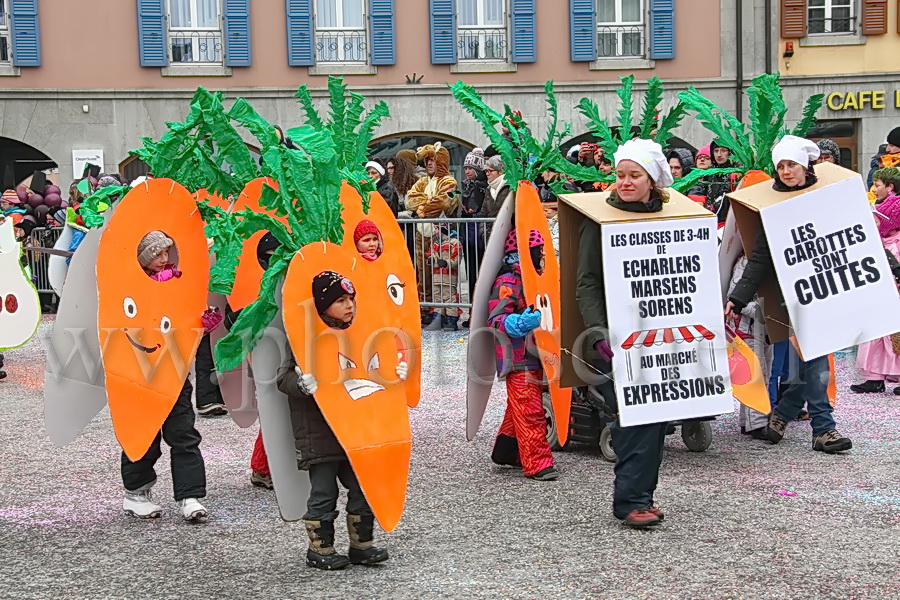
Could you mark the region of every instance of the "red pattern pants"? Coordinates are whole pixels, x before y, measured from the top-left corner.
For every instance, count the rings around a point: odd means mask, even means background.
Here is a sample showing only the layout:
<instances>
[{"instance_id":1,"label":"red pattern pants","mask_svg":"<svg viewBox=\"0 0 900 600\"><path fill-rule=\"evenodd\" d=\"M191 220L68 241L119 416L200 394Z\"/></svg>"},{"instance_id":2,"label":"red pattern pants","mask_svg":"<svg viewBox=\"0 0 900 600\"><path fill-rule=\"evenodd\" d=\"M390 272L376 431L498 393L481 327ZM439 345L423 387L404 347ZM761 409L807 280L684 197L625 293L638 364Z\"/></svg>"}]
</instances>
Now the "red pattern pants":
<instances>
[{"instance_id":1,"label":"red pattern pants","mask_svg":"<svg viewBox=\"0 0 900 600\"><path fill-rule=\"evenodd\" d=\"M250 463L252 470L264 476L269 476L271 475L263 443L262 434L260 429L254 445Z\"/></svg>"},{"instance_id":2,"label":"red pattern pants","mask_svg":"<svg viewBox=\"0 0 900 600\"><path fill-rule=\"evenodd\" d=\"M506 376L506 383L508 399L506 413L497 435L504 435L517 439L519 455L525 476L531 476L546 468L553 466L553 458L546 437L547 422L543 411L541 375L541 371L513 371Z\"/></svg>"}]
</instances>

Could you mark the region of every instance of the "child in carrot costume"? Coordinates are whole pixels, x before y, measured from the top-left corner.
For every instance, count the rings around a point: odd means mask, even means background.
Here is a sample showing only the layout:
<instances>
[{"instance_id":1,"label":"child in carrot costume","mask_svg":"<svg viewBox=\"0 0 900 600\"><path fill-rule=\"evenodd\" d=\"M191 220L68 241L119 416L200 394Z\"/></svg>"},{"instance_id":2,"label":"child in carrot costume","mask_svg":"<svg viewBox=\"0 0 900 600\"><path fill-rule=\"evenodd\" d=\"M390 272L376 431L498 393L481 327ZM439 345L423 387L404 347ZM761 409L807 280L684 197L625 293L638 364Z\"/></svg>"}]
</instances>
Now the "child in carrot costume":
<instances>
[{"instance_id":1,"label":"child in carrot costume","mask_svg":"<svg viewBox=\"0 0 900 600\"><path fill-rule=\"evenodd\" d=\"M495 344L498 375L505 377L508 397L506 413L495 443L492 458L495 464L521 466L526 477L540 481L556 480L560 474L554 467L551 451L546 438L546 422L543 411L542 396L543 371L532 331L541 325L541 312L528 305L525 297L517 246L516 230L511 230L506 240L504 263L495 281L489 302L490 314L488 322L498 332ZM539 233L534 230L529 240L531 255L523 260L532 260L539 272L543 270L543 253L544 241Z\"/></svg>"},{"instance_id":2,"label":"child in carrot costume","mask_svg":"<svg viewBox=\"0 0 900 600\"><path fill-rule=\"evenodd\" d=\"M298 468L308 470L311 487L306 513L303 518L310 541L307 553L307 565L318 569L329 570L341 569L350 564L371 565L389 559L388 551L374 546L374 526L375 518L344 450L322 413L314 397L318 384L314 376L302 372L290 351L278 372L277 385L279 390L288 396L298 459ZM348 328L353 321L356 312L355 289L348 279L333 271L324 271L313 279L313 296L318 316L331 328L341 330ZM336 508L339 492L338 481L348 490L347 511L347 525L350 538L350 547L348 555L339 554L334 547L334 522L338 515ZM402 361L397 368L397 376L404 381L407 375L407 365Z\"/></svg>"},{"instance_id":3,"label":"child in carrot costume","mask_svg":"<svg viewBox=\"0 0 900 600\"><path fill-rule=\"evenodd\" d=\"M170 413L144 456L133 463L123 451L121 459L121 473L125 490L123 509L128 516L145 519L161 517L162 507L152 501L150 490L156 481L155 464L161 456L160 440L164 439L171 448L171 467L175 500L185 520L194 521L206 518L209 512L198 500L206 496L206 480L205 465L199 446L202 438L194 426L195 415L191 399L193 387L187 378ZM169 250L173 245L173 240L161 231L150 231L138 245L138 260L145 273L155 281L166 281L182 276L176 265L169 263ZM222 321L222 314L212 309L207 309L201 317L206 333L215 329Z\"/></svg>"}]
</instances>

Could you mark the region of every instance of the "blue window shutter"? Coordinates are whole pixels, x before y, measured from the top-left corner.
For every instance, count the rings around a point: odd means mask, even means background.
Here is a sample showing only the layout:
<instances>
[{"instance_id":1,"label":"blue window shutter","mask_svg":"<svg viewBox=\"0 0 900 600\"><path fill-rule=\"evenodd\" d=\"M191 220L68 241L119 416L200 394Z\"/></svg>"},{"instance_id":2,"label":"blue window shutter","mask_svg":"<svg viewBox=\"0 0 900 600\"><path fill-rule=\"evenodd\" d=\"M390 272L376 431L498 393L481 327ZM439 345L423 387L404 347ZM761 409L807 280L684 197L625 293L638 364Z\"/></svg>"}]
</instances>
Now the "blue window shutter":
<instances>
[{"instance_id":1,"label":"blue window shutter","mask_svg":"<svg viewBox=\"0 0 900 600\"><path fill-rule=\"evenodd\" d=\"M531 63L536 62L536 0L511 0L511 17L512 63Z\"/></svg>"},{"instance_id":2,"label":"blue window shutter","mask_svg":"<svg viewBox=\"0 0 900 600\"><path fill-rule=\"evenodd\" d=\"M369 0L369 11L371 46L371 65L392 65L396 64L395 21L394 16L394 0Z\"/></svg>"},{"instance_id":3,"label":"blue window shutter","mask_svg":"<svg viewBox=\"0 0 900 600\"><path fill-rule=\"evenodd\" d=\"M650 59L675 59L675 0L650 0Z\"/></svg>"},{"instance_id":4,"label":"blue window shutter","mask_svg":"<svg viewBox=\"0 0 900 600\"><path fill-rule=\"evenodd\" d=\"M597 19L593 0L569 0L570 18L570 49L571 61L576 62L594 61L597 57Z\"/></svg>"},{"instance_id":5,"label":"blue window shutter","mask_svg":"<svg viewBox=\"0 0 900 600\"><path fill-rule=\"evenodd\" d=\"M224 0L223 11L224 23L225 65L231 67L244 67L251 66L250 14L250 0Z\"/></svg>"},{"instance_id":6,"label":"blue window shutter","mask_svg":"<svg viewBox=\"0 0 900 600\"><path fill-rule=\"evenodd\" d=\"M455 0L429 0L430 18L431 64L455 64L457 60L457 24Z\"/></svg>"},{"instance_id":7,"label":"blue window shutter","mask_svg":"<svg viewBox=\"0 0 900 600\"><path fill-rule=\"evenodd\" d=\"M10 26L13 65L19 67L33 67L41 65L40 37L37 0L12 0L8 3L11 21Z\"/></svg>"},{"instance_id":8,"label":"blue window shutter","mask_svg":"<svg viewBox=\"0 0 900 600\"><path fill-rule=\"evenodd\" d=\"M311 66L315 64L314 55L314 30L312 0L286 0L288 59L288 64L292 66Z\"/></svg>"},{"instance_id":9,"label":"blue window shutter","mask_svg":"<svg viewBox=\"0 0 900 600\"><path fill-rule=\"evenodd\" d=\"M168 64L166 20L164 0L137 0L138 26L138 34L140 63L141 67L164 67Z\"/></svg>"}]
</instances>

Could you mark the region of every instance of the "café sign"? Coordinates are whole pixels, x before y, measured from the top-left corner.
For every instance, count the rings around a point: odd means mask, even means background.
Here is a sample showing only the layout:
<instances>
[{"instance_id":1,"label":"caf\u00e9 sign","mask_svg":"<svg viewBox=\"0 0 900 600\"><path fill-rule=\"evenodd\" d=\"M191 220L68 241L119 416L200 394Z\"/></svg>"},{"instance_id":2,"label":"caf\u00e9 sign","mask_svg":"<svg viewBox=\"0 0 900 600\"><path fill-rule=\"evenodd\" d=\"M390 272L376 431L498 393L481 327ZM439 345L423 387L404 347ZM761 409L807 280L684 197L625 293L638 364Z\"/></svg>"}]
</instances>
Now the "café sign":
<instances>
[{"instance_id":1,"label":"caf\u00e9 sign","mask_svg":"<svg viewBox=\"0 0 900 600\"><path fill-rule=\"evenodd\" d=\"M889 104L896 108L900 108L900 90L896 90L891 93L883 90L877 91L874 90L863 91L833 92L827 95L826 102L827 107L832 111L853 110L862 110L867 109L878 110L885 109Z\"/></svg>"}]
</instances>

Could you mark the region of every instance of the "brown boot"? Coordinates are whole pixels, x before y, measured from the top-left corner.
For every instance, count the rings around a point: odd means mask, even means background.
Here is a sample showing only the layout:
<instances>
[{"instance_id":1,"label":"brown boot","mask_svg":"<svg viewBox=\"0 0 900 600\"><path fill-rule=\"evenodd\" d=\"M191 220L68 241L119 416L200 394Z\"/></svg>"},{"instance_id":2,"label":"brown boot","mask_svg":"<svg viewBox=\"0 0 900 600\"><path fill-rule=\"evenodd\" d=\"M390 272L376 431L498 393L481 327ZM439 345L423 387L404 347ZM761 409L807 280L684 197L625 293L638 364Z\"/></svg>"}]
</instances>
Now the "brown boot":
<instances>
[{"instance_id":1,"label":"brown boot","mask_svg":"<svg viewBox=\"0 0 900 600\"><path fill-rule=\"evenodd\" d=\"M350 540L349 559L352 564L363 565L372 565L389 559L388 551L374 546L373 539L374 515L359 515L347 514L347 523Z\"/></svg>"},{"instance_id":2,"label":"brown boot","mask_svg":"<svg viewBox=\"0 0 900 600\"><path fill-rule=\"evenodd\" d=\"M333 546L334 540L334 521L318 521L304 520L310 542L306 561L308 566L324 570L335 570L342 569L350 564L347 556L338 554Z\"/></svg>"}]
</instances>

